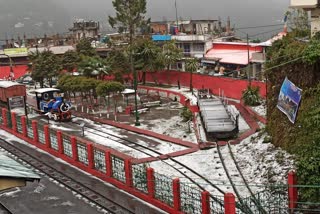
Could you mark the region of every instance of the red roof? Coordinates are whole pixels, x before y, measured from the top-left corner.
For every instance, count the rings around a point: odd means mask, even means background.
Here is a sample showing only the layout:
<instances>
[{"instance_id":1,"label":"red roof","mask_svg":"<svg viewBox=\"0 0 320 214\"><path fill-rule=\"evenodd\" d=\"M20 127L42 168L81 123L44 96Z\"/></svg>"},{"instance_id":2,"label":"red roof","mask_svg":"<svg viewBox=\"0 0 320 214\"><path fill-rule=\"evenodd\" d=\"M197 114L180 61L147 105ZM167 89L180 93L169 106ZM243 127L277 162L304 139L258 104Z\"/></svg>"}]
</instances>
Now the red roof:
<instances>
[{"instance_id":1,"label":"red roof","mask_svg":"<svg viewBox=\"0 0 320 214\"><path fill-rule=\"evenodd\" d=\"M208 51L205 56L205 58L210 59L216 59L214 60L220 59L219 62L221 63L232 64L247 65L248 63L248 47L246 43L230 43L223 42L219 43L213 43L213 48ZM263 48L260 46L254 46L250 44L249 45L249 60L251 60L252 56L253 53L258 52L262 52Z\"/></svg>"},{"instance_id":2,"label":"red roof","mask_svg":"<svg viewBox=\"0 0 320 214\"><path fill-rule=\"evenodd\" d=\"M18 65L16 66L12 66L13 71L14 75L14 79L16 79L26 74L28 71L27 72L28 66L24 65ZM0 79L8 79L8 78L10 75L10 66L0 66Z\"/></svg>"}]
</instances>

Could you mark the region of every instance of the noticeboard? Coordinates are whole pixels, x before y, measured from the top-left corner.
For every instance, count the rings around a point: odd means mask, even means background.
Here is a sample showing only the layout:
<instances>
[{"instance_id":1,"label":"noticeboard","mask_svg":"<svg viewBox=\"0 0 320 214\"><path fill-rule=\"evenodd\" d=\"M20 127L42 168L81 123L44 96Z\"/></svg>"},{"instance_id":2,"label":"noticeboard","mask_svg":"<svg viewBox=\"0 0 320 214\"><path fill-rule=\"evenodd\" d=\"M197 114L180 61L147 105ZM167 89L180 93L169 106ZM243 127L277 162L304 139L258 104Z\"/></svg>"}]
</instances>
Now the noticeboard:
<instances>
[{"instance_id":1,"label":"noticeboard","mask_svg":"<svg viewBox=\"0 0 320 214\"><path fill-rule=\"evenodd\" d=\"M4 49L4 53L7 55L19 55L28 54L28 49L26 48L11 48L7 49Z\"/></svg>"},{"instance_id":2,"label":"noticeboard","mask_svg":"<svg viewBox=\"0 0 320 214\"><path fill-rule=\"evenodd\" d=\"M25 107L24 98L23 96L15 96L17 97L13 97L9 98L9 107L10 109L19 108L23 108Z\"/></svg>"}]
</instances>

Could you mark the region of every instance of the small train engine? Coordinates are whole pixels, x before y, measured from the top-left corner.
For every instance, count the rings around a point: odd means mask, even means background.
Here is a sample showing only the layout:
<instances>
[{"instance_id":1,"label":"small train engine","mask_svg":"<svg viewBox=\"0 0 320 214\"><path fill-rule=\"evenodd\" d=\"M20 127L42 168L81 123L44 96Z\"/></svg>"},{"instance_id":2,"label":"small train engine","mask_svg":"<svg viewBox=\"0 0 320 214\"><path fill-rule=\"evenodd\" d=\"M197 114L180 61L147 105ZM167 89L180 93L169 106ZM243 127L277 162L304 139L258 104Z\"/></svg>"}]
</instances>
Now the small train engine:
<instances>
[{"instance_id":1,"label":"small train engine","mask_svg":"<svg viewBox=\"0 0 320 214\"><path fill-rule=\"evenodd\" d=\"M47 115L49 119L52 119L56 121L67 121L71 120L71 103L69 102L65 102L63 97L61 94L59 89L53 88L40 88L42 89L37 89L35 90L37 105L37 110L41 112L43 114Z\"/></svg>"}]
</instances>

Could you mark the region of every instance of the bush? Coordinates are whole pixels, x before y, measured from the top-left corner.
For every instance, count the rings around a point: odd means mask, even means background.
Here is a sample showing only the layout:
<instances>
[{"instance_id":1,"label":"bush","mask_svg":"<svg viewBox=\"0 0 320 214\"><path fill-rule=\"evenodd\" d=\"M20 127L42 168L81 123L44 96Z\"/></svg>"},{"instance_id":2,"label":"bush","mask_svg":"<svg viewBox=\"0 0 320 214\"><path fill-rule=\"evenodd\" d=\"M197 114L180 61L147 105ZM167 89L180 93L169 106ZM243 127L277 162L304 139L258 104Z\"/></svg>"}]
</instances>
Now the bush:
<instances>
[{"instance_id":1,"label":"bush","mask_svg":"<svg viewBox=\"0 0 320 214\"><path fill-rule=\"evenodd\" d=\"M183 121L186 122L192 119L193 117L193 115L191 111L186 107L184 107L182 111L181 116L183 117Z\"/></svg>"},{"instance_id":2,"label":"bush","mask_svg":"<svg viewBox=\"0 0 320 214\"><path fill-rule=\"evenodd\" d=\"M260 97L259 93L260 89L261 88L257 87L248 86L247 89L242 92L242 98L244 101L245 105L254 106L256 106L260 104Z\"/></svg>"}]
</instances>

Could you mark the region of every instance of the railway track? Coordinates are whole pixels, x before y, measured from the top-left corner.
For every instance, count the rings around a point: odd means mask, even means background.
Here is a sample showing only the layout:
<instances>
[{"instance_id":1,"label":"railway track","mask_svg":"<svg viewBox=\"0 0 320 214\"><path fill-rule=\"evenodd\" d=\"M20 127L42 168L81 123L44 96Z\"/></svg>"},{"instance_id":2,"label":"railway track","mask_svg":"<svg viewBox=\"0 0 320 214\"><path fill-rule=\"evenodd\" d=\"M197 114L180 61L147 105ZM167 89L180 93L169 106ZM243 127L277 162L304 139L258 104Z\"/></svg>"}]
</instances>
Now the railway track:
<instances>
[{"instance_id":1,"label":"railway track","mask_svg":"<svg viewBox=\"0 0 320 214\"><path fill-rule=\"evenodd\" d=\"M227 147L227 152L224 152L224 158L223 156L219 145L217 143L217 148L219 156L220 159L227 176L234 191L234 192L239 200L239 203L242 208L241 210L245 212L243 213L253 214L257 212L263 214L267 214L267 212L263 209L261 205L255 196L252 190L248 184L236 160L235 155L232 150L232 146L228 143L226 149ZM250 196L253 203L249 203L254 205L254 207L250 206L243 201L243 195ZM239 174L235 176L231 175L230 171L236 172ZM237 183L241 183L245 184L240 186L235 184ZM225 162L226 160L230 160L228 162L228 168Z\"/></svg>"},{"instance_id":2,"label":"railway track","mask_svg":"<svg viewBox=\"0 0 320 214\"><path fill-rule=\"evenodd\" d=\"M139 143L137 143L126 138L123 138L115 135L111 133L105 128L99 128L99 129L91 127L86 126L86 127L85 131L92 134L112 140L118 143L129 147L142 153L151 157L156 157L164 154L147 146L142 145ZM186 178L192 183L203 191L207 190L197 183L193 178L194 176L191 177L184 172L183 171L187 170L197 177L204 181L215 189L224 196L225 192L215 184L213 183L205 177L198 173L197 172L186 165L178 161L173 158L168 157L168 160L161 160L162 162L171 167L182 175ZM223 201L214 196L210 196L212 200L216 201L217 202L222 205L223 205ZM80 123L75 122L71 122L78 125L80 125Z\"/></svg>"},{"instance_id":3,"label":"railway track","mask_svg":"<svg viewBox=\"0 0 320 214\"><path fill-rule=\"evenodd\" d=\"M0 213L3 214L12 214L12 212L4 205L0 202Z\"/></svg>"},{"instance_id":4,"label":"railway track","mask_svg":"<svg viewBox=\"0 0 320 214\"><path fill-rule=\"evenodd\" d=\"M36 157L32 155L25 152L17 146L8 142L1 138L0 139L0 147L7 151L9 153L33 167L50 178L53 179L63 185L70 190L76 193L86 199L91 203L95 204L102 212L110 214L129 214L134 213L125 207L109 199L87 186L77 181L71 177L62 172L58 171L44 162L40 160Z\"/></svg>"},{"instance_id":5,"label":"railway track","mask_svg":"<svg viewBox=\"0 0 320 214\"><path fill-rule=\"evenodd\" d=\"M133 149L151 157L156 157L164 154L147 146L142 145L126 138L121 137L111 133L105 128L96 128L88 124L85 128L85 132L93 134L113 141ZM233 167L238 170L243 183L245 184L246 188L245 192L253 198L253 203L256 204L255 210L242 202L241 197L242 198L239 192L243 192L243 190L239 191L236 186L234 181L227 168L221 153L219 146L217 148L220 159L229 180L236 195L240 199L237 203L237 208L243 212L241 213L256 213L253 211L257 210L261 213L266 213L259 204L257 198L256 200L252 191L248 185L238 166L231 148L228 144L228 150L229 148L231 158L235 166ZM205 189L195 181L194 176L190 176L183 172L183 171L187 170L197 177L204 181L223 195L226 193L223 190L206 178L189 167L173 158L168 157L168 160L161 160L162 162L171 167L178 172L192 183L203 191L205 191ZM211 199L223 205L223 201L211 195ZM80 122L76 122L72 121L73 124L80 125ZM75 116L72 118L80 118ZM238 179L237 183L240 181Z\"/></svg>"}]
</instances>

